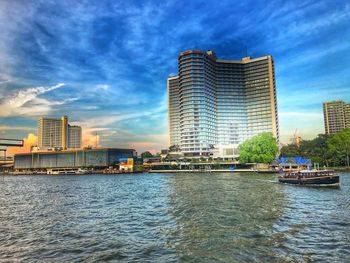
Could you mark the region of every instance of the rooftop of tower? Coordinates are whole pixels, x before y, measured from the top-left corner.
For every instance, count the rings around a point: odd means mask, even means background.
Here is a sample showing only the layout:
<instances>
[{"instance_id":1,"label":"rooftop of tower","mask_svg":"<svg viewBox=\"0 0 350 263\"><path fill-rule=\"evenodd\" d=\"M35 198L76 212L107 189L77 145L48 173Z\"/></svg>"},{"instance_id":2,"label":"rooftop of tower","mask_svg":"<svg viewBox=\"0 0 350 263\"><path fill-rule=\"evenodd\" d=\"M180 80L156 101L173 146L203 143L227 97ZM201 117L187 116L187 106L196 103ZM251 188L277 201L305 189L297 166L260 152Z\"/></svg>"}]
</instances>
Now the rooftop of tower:
<instances>
[{"instance_id":1,"label":"rooftop of tower","mask_svg":"<svg viewBox=\"0 0 350 263\"><path fill-rule=\"evenodd\" d=\"M207 56L209 58L216 61L216 62L231 63L245 63L262 60L265 59L272 58L272 56L270 55L260 57L256 58L251 58L250 56L244 57L239 60L228 60L218 59L215 52L212 50L205 51L199 50L186 50L188 51L180 52L179 57L185 56L186 55L195 53L196 54L203 54Z\"/></svg>"}]
</instances>

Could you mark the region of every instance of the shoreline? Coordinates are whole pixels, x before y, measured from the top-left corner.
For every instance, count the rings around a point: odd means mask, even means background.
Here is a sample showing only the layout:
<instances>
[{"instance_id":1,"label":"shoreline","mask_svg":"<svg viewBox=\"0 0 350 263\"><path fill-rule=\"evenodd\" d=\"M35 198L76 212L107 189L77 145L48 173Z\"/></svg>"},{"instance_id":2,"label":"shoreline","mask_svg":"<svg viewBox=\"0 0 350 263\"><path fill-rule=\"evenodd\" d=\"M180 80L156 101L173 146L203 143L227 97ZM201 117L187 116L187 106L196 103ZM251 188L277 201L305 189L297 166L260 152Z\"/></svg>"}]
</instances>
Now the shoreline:
<instances>
[{"instance_id":1,"label":"shoreline","mask_svg":"<svg viewBox=\"0 0 350 263\"><path fill-rule=\"evenodd\" d=\"M91 172L87 173L69 174L57 174L35 173L0 173L0 176L37 176L48 175L52 176L69 175L73 176L86 175L121 175L126 174L130 175L130 174L151 173L149 174L156 173L244 173L275 174L279 171L263 170L239 169L233 170L227 170L221 169L219 170L150 170L148 171L146 170L142 172L131 172L109 173L105 173L97 171L93 173Z\"/></svg>"},{"instance_id":2,"label":"shoreline","mask_svg":"<svg viewBox=\"0 0 350 263\"><path fill-rule=\"evenodd\" d=\"M191 170L187 169L185 170L148 170L133 172L107 172L99 171L83 173L71 174L52 174L31 172L5 173L0 172L0 176L19 176L24 175L22 176L43 175L51 175L55 176L64 175L94 175L98 174L111 175L133 174L148 173L152 174L153 173L172 173L170 174L179 173L246 173L269 174L277 174L281 172L275 170L253 169L236 169L232 170L224 169L219 169L207 170L197 169ZM327 171L328 170L333 170L336 172L350 172L350 167L328 167Z\"/></svg>"},{"instance_id":3,"label":"shoreline","mask_svg":"<svg viewBox=\"0 0 350 263\"><path fill-rule=\"evenodd\" d=\"M278 173L278 171L264 170L259 170L243 169L227 170L223 169L220 169L216 170L149 170L148 173L223 173L221 172L230 173L241 173L239 172L246 173L250 172L253 173Z\"/></svg>"}]
</instances>

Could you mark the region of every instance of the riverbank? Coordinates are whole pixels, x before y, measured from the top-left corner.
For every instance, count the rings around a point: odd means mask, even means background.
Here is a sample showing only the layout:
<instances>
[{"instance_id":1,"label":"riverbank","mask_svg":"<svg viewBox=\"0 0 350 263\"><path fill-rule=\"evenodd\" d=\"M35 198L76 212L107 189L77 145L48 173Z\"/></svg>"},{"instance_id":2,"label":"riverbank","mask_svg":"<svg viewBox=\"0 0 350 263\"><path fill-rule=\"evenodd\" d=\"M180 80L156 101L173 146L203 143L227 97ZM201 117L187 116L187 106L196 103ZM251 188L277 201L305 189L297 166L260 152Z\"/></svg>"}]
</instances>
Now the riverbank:
<instances>
[{"instance_id":1,"label":"riverbank","mask_svg":"<svg viewBox=\"0 0 350 263\"><path fill-rule=\"evenodd\" d=\"M71 176L80 175L89 175L104 174L108 175L121 174L135 174L144 172L142 171L115 171L97 170L93 170L95 171L75 172L64 172L52 173L44 172L30 171L10 172L5 172L7 173L0 172L0 176L23 176L42 175L56 176L65 175L73 175Z\"/></svg>"},{"instance_id":2,"label":"riverbank","mask_svg":"<svg viewBox=\"0 0 350 263\"><path fill-rule=\"evenodd\" d=\"M350 167L327 167L327 170L333 170L341 172L350 172Z\"/></svg>"},{"instance_id":3,"label":"riverbank","mask_svg":"<svg viewBox=\"0 0 350 263\"><path fill-rule=\"evenodd\" d=\"M189 169L185 170L149 170L148 173L276 173L279 171L271 170L266 170L248 169L238 169L230 170L224 169L204 170L199 169L191 170L187 170Z\"/></svg>"},{"instance_id":4,"label":"riverbank","mask_svg":"<svg viewBox=\"0 0 350 263\"><path fill-rule=\"evenodd\" d=\"M242 169L205 169L155 169L145 170L143 172L154 173L261 173L259 174L268 173L279 173L279 170L269 169L256 169L252 168ZM127 174L142 173L143 171L123 171L115 170L111 171L107 169L102 169L100 170L88 171L73 173L66 173L50 174L53 175L69 175L96 174ZM45 171L33 171L27 170L25 171L12 172L2 173L0 171L0 175L5 176L31 175L45 175L48 173ZM350 172L350 167L327 167L326 170L333 170L339 172Z\"/></svg>"}]
</instances>

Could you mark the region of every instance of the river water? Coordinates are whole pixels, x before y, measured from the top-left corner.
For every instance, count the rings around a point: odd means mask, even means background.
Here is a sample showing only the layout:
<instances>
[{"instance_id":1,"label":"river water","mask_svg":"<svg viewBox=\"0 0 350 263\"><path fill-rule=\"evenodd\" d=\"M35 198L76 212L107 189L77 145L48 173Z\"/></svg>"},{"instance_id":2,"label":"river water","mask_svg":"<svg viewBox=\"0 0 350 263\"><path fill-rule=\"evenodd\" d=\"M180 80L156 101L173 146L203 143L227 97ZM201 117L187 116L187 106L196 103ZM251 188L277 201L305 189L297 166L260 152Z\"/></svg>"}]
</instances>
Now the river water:
<instances>
[{"instance_id":1,"label":"river water","mask_svg":"<svg viewBox=\"0 0 350 263\"><path fill-rule=\"evenodd\" d=\"M350 262L350 173L341 173L341 189L310 188L277 184L275 175L224 173L211 174L150 174L116 175L52 176L10 176L0 177L0 262L103 262L107 261L114 262Z\"/></svg>"}]
</instances>

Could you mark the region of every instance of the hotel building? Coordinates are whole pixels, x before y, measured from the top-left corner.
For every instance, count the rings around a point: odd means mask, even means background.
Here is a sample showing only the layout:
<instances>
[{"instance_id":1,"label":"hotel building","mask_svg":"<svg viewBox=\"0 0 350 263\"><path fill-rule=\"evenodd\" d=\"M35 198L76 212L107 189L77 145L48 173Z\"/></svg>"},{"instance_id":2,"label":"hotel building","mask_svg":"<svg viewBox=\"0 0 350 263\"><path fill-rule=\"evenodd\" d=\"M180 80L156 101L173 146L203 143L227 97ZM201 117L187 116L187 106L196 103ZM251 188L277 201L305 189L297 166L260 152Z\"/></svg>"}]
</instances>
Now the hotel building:
<instances>
[{"instance_id":1,"label":"hotel building","mask_svg":"<svg viewBox=\"0 0 350 263\"><path fill-rule=\"evenodd\" d=\"M177 145L185 156L196 157L213 155L213 157L233 158L238 156L237 146L247 139L262 132L271 132L279 141L279 134L276 93L273 60L271 55L253 59L248 56L240 60L224 60L218 59L213 51L204 52L199 50L190 50L179 54L178 61L179 71L177 76L168 78L168 104L170 145Z\"/></svg>"},{"instance_id":2,"label":"hotel building","mask_svg":"<svg viewBox=\"0 0 350 263\"><path fill-rule=\"evenodd\" d=\"M58 148L63 150L70 149L74 149L81 148L82 144L82 131L81 127L77 126L73 126L69 125L67 115L60 118L62 119L45 118L41 117L38 121L38 145L39 149L43 149Z\"/></svg>"},{"instance_id":3,"label":"hotel building","mask_svg":"<svg viewBox=\"0 0 350 263\"><path fill-rule=\"evenodd\" d=\"M343 101L332 101L330 102L324 102L323 105L325 132L327 134L332 134L337 133L341 131L346 128L350 128L350 104L346 103Z\"/></svg>"}]
</instances>

